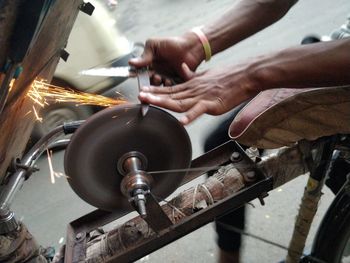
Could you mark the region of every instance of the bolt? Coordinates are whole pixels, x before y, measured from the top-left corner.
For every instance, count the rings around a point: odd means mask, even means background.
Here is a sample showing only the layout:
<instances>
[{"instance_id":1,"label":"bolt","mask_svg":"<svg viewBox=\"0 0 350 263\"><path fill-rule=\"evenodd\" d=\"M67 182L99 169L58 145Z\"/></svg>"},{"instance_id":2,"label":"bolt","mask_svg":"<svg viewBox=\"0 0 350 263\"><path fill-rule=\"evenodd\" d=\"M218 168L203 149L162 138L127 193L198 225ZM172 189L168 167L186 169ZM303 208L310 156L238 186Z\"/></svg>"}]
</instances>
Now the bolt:
<instances>
[{"instance_id":1,"label":"bolt","mask_svg":"<svg viewBox=\"0 0 350 263\"><path fill-rule=\"evenodd\" d=\"M251 179L255 179L255 172L254 171L250 171L246 173L247 178Z\"/></svg>"},{"instance_id":2,"label":"bolt","mask_svg":"<svg viewBox=\"0 0 350 263\"><path fill-rule=\"evenodd\" d=\"M230 158L232 162L236 162L240 160L241 158L241 156L239 152L233 152Z\"/></svg>"},{"instance_id":3,"label":"bolt","mask_svg":"<svg viewBox=\"0 0 350 263\"><path fill-rule=\"evenodd\" d=\"M80 232L76 234L76 240L80 240L83 236L83 233Z\"/></svg>"},{"instance_id":4,"label":"bolt","mask_svg":"<svg viewBox=\"0 0 350 263\"><path fill-rule=\"evenodd\" d=\"M243 174L243 175L246 182L250 182L250 183L255 181L256 179L256 175L254 171L248 171Z\"/></svg>"}]
</instances>

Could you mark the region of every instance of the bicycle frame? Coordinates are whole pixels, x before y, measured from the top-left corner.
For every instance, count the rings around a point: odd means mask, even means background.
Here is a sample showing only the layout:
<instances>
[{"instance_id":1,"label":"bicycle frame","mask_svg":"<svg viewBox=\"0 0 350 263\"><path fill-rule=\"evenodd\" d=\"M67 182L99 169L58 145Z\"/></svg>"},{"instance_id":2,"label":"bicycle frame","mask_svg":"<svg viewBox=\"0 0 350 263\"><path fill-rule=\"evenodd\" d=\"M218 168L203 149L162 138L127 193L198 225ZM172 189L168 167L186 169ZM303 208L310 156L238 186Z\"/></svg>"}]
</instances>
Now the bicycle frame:
<instances>
[{"instance_id":1,"label":"bicycle frame","mask_svg":"<svg viewBox=\"0 0 350 263\"><path fill-rule=\"evenodd\" d=\"M290 171L295 170L287 176L281 176L280 171L276 165L276 161L286 158L295 162L299 166L297 174L301 174L299 169L305 169L301 163L301 159L307 159L305 164L311 172L311 178L318 181L317 187L308 190L315 193L321 190L325 179L331 166L331 157L337 141L337 136L324 138L312 143L303 142L300 146L302 154L295 158L296 151L293 147L282 153L277 153L275 157L268 157L257 164L250 162L251 167L255 167L261 171L264 175L252 185L225 199L219 201L215 204L190 216L180 223L176 224L157 233L156 237L140 241L135 245L123 249L108 258L106 262L129 262L138 259L167 244L183 236L212 221L217 217L229 212L235 209L249 201L258 197L263 203L262 198L267 192L296 177L295 166ZM107 213L97 210L92 213L77 220L69 224L67 235L67 242L65 254L65 262L78 262L86 259L86 249L88 245L88 234L94 229L113 220L121 214ZM231 141L198 158L192 162L192 168L199 167L206 165L209 160L211 165L217 165L222 162L233 152L238 151L235 147L235 142ZM309 256L309 262L325 262ZM196 176L193 172L189 177L193 179ZM313 150L317 154L312 155ZM271 169L274 165L276 169ZM188 176L185 181L189 181ZM119 230L114 228L114 232ZM245 154L240 151L240 154Z\"/></svg>"},{"instance_id":2,"label":"bicycle frame","mask_svg":"<svg viewBox=\"0 0 350 263\"><path fill-rule=\"evenodd\" d=\"M269 191L287 182L306 171L306 166L312 167L312 162L303 162L304 157L310 161L311 155L309 154L311 147L309 143L304 143L301 145L281 150L273 156L266 157L257 164L251 161L248 161L249 157L237 145L234 141L230 141L193 161L191 167L194 168L225 163L232 153L240 153L243 157L240 161L236 162L237 168L241 165L255 169L260 175L256 181L250 186L222 200L207 208L193 214L182 221L167 228L163 229L152 229L157 232L157 236L144 239L130 247L126 247L108 258L104 258L105 262L127 262L135 260L150 253L155 250L189 233L221 216L258 197L263 202L262 198ZM65 253L65 262L78 262L86 259L86 249L88 245L89 233L96 228L110 222L124 214L117 213L107 213L100 210L97 210L70 223L67 232L67 241ZM328 154L332 151L327 148L329 140L321 140L316 146L322 145L321 149L328 149L320 158L316 158L315 162L322 163L322 157ZM289 160L289 171L288 175L281 173L281 169L285 170L287 165L282 167L278 167L278 162L283 159ZM197 172L192 172L183 180L186 182L202 174L203 170L201 173ZM244 177L249 168L245 171L241 171ZM146 219L147 223L152 226L153 224ZM116 228L113 232L120 231ZM246 163L240 163L243 159ZM154 218L148 220L159 220Z\"/></svg>"},{"instance_id":3,"label":"bicycle frame","mask_svg":"<svg viewBox=\"0 0 350 263\"><path fill-rule=\"evenodd\" d=\"M302 142L290 148L285 147L261 159L256 157L256 162L251 159L236 142L230 141L192 161L191 165L192 171L188 173L182 183L187 183L206 172L197 170L195 168L217 166L229 162L237 167L242 177L247 179L247 171L254 171L256 175L254 182L250 181L245 188L205 208L194 213L180 222L163 229L154 229L156 236L136 244L132 247L122 251L116 251L115 255L108 258L107 262L126 262L137 259L197 229L202 226L256 198L260 199L261 203L264 204L263 199L267 192L293 179L309 170L313 179L319 182L317 189L320 190L331 166L331 158L334 149L344 150L345 140L339 140L340 136L332 136L312 142ZM90 232L128 213L128 211L114 213L97 210L70 223L67 229L67 240L64 263L78 262L86 259L86 249L89 244L89 236ZM10 177L11 181L23 183L24 179L28 177L28 168L33 168L36 161L49 145L54 146L62 143L62 141L54 142L58 134L74 132L82 122L74 122L59 127L39 141L25 157L25 166L19 166L16 172ZM10 201L20 185L11 183L7 186L8 190L1 193L0 204L2 208L7 208L9 213ZM4 218L0 223L1 231L8 231L12 225ZM157 218L148 217L147 223L154 226ZM324 234L321 229L315 239L317 244ZM232 158L232 153L239 154L240 158ZM331 208L325 218L331 218ZM62 144L67 145L67 140ZM282 167L280 162L285 163ZM245 167L243 170L238 167ZM327 219L323 224L327 224Z\"/></svg>"}]
</instances>

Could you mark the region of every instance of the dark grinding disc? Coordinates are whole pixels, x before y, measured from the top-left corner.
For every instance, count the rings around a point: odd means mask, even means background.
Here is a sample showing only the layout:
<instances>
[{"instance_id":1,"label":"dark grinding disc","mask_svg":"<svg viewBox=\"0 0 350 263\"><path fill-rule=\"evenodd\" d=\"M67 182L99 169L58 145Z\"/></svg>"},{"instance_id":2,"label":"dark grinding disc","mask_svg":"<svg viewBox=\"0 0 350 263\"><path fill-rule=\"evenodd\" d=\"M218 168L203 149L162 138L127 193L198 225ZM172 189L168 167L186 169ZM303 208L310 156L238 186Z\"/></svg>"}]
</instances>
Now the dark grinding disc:
<instances>
[{"instance_id":1,"label":"dark grinding disc","mask_svg":"<svg viewBox=\"0 0 350 263\"><path fill-rule=\"evenodd\" d=\"M133 151L138 151L146 157L148 162L146 171L156 171L189 168L191 159L191 145L189 137L183 126L170 114L158 108L150 106L147 115L142 117L139 105L121 105L98 112L88 119L74 134L66 150L64 164L69 183L74 191L84 200L90 204L101 209L111 211L119 209L131 209L127 199L120 191L120 183L123 177L117 170L118 160L126 153ZM185 175L182 171L174 173L153 174L154 183L151 193L164 199L177 188Z\"/></svg>"}]
</instances>

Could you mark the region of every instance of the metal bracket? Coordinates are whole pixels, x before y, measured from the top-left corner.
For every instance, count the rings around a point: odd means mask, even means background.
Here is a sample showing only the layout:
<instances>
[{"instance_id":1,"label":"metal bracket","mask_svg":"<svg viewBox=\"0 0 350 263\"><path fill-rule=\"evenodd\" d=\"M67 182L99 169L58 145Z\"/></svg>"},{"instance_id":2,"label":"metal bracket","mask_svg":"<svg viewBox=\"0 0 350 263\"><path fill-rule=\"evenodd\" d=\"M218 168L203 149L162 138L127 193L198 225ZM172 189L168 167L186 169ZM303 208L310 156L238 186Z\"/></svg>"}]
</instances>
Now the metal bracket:
<instances>
[{"instance_id":1,"label":"metal bracket","mask_svg":"<svg viewBox=\"0 0 350 263\"><path fill-rule=\"evenodd\" d=\"M154 231L158 233L163 230L173 225L173 224L169 218L162 209L158 202L155 198L151 193L150 190L146 195L146 209L147 215L144 219L147 223Z\"/></svg>"},{"instance_id":2,"label":"metal bracket","mask_svg":"<svg viewBox=\"0 0 350 263\"><path fill-rule=\"evenodd\" d=\"M205 209L200 210L179 223L174 224L164 212L160 206L157 199L149 191L145 193L147 216L143 218L147 223L157 234L157 238L141 243L131 250L127 250L118 255L113 256L106 262L129 262L137 259L185 235L223 215L260 196L261 198L265 197L267 192L273 188L273 182L272 178L268 178L257 168L255 163L248 156L240 146L235 141L230 141L192 161L191 168L216 166L231 162L230 158L233 152L238 152L240 161L236 164L244 169L244 173L254 172L254 178L245 189L218 202ZM108 223L132 211L121 211L113 213L97 210L76 220L69 224L67 231L67 241L65 253L65 263L75 263L82 259L85 254L86 237L91 231ZM192 170L187 174L182 183L183 184L207 172ZM78 241L76 239L78 233L83 233L84 242ZM245 175L249 177L250 173Z\"/></svg>"},{"instance_id":3,"label":"metal bracket","mask_svg":"<svg viewBox=\"0 0 350 263\"><path fill-rule=\"evenodd\" d=\"M67 62L68 58L70 55L70 54L67 50L63 49L62 49L60 53L60 58L65 62Z\"/></svg>"},{"instance_id":4,"label":"metal bracket","mask_svg":"<svg viewBox=\"0 0 350 263\"><path fill-rule=\"evenodd\" d=\"M79 10L86 14L90 16L92 15L95 9L95 7L89 2L85 3L82 3L79 8Z\"/></svg>"},{"instance_id":5,"label":"metal bracket","mask_svg":"<svg viewBox=\"0 0 350 263\"><path fill-rule=\"evenodd\" d=\"M16 159L13 159L8 170L11 174L19 170L20 169L22 169L26 171L25 178L26 181L33 173L38 171L40 170L37 166L32 163L29 165L23 164L19 158L14 158Z\"/></svg>"}]
</instances>

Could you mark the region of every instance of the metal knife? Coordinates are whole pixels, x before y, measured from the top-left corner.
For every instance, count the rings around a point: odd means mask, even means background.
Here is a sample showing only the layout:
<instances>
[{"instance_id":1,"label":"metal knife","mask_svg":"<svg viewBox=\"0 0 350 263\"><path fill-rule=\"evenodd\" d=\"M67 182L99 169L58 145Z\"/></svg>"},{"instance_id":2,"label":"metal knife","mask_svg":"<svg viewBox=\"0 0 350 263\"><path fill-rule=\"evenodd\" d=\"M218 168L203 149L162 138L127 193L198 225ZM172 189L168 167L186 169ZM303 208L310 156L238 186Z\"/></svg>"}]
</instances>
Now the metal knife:
<instances>
[{"instance_id":1,"label":"metal knife","mask_svg":"<svg viewBox=\"0 0 350 263\"><path fill-rule=\"evenodd\" d=\"M137 74L139 92L141 92L141 88L144 86L150 87L150 82L149 73L147 69L148 68L142 68L140 69L136 69L136 76ZM149 108L149 104L143 103L141 103L141 110L142 116L145 116L147 113Z\"/></svg>"},{"instance_id":2,"label":"metal knife","mask_svg":"<svg viewBox=\"0 0 350 263\"><path fill-rule=\"evenodd\" d=\"M82 75L97 76L116 77L129 77L134 75L135 71L133 68L126 66L122 67L118 67L100 68L94 68L80 71L79 74Z\"/></svg>"},{"instance_id":3,"label":"metal knife","mask_svg":"<svg viewBox=\"0 0 350 263\"><path fill-rule=\"evenodd\" d=\"M138 86L139 92L141 91L141 87L144 86L150 86L150 81L148 69L146 67L137 69L139 68L130 67L126 66L127 67L120 67L100 68L96 68L92 69L84 70L79 73L82 75L99 76L120 77L131 77L136 75L138 82ZM142 116L145 116L148 111L149 107L149 104L143 103L141 103L141 110Z\"/></svg>"}]
</instances>

